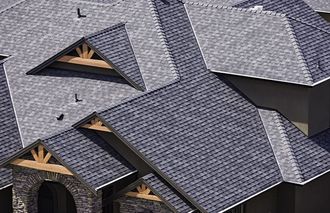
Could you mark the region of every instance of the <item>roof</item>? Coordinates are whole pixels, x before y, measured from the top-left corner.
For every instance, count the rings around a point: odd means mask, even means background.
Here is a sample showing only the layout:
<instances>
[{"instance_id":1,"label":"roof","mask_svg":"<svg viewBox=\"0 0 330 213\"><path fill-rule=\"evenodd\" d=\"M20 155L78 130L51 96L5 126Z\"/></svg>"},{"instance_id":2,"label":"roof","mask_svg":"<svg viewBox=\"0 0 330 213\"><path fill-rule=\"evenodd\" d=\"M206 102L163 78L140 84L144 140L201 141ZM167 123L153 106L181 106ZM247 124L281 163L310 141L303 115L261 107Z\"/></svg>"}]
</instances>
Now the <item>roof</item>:
<instances>
[{"instance_id":1,"label":"roof","mask_svg":"<svg viewBox=\"0 0 330 213\"><path fill-rule=\"evenodd\" d=\"M117 180L133 174L137 172L135 168L131 165L104 140L100 138L97 134L89 130L83 129L69 129L60 133L45 139L37 141L26 147L12 156L3 163L4 165L30 151L30 149L39 144L44 145L47 150L64 166L68 169L87 185L87 186L95 191Z\"/></svg>"},{"instance_id":2,"label":"roof","mask_svg":"<svg viewBox=\"0 0 330 213\"><path fill-rule=\"evenodd\" d=\"M62 0L49 2L36 0L29 0L21 3L7 10L0 13L0 20L6 27L1 28L0 53L13 56L6 62L6 68L11 94L24 144L28 145L41 137L45 137L61 130L65 130L82 117L87 116L92 111L103 109L121 102L127 98L142 93L131 86L115 79L104 79L93 76L70 74L62 70L58 73L53 69L46 70L53 75L25 75L28 71L36 67L86 35L108 28L119 23L124 23L140 71L147 89L152 90L176 79L177 75L167 60L168 56L162 44L162 37L158 32L156 24L152 16L153 12L145 0L129 1L82 1ZM81 13L88 17L77 19L76 7L81 8ZM84 101L75 103L75 94ZM55 118L64 113L64 118L61 122ZM27 17L22 21L21 16ZM124 65L117 66L124 69ZM132 57L130 63L134 63Z\"/></svg>"},{"instance_id":3,"label":"roof","mask_svg":"<svg viewBox=\"0 0 330 213\"><path fill-rule=\"evenodd\" d=\"M29 74L34 74L41 73L45 74L45 68L46 68L53 63L60 57L83 43L87 43L97 54L109 64L123 77L131 84L138 89L142 91L146 89L132 46L125 27L125 23L119 23L110 27L83 37L52 57L36 67L26 73ZM98 79L106 80L107 77L103 76L99 76ZM93 75L91 72L87 75ZM47 72L50 69L46 69Z\"/></svg>"},{"instance_id":4,"label":"roof","mask_svg":"<svg viewBox=\"0 0 330 213\"><path fill-rule=\"evenodd\" d=\"M20 149L22 148L22 144L19 131L17 124L14 110L12 104L9 90L7 82L6 77L3 61L0 61L0 98L1 96L0 103L0 119L3 121L1 125L0 132L0 161L2 161L10 156ZM11 169L0 168L0 188L11 184Z\"/></svg>"},{"instance_id":5,"label":"roof","mask_svg":"<svg viewBox=\"0 0 330 213\"><path fill-rule=\"evenodd\" d=\"M192 24L205 59L207 66L211 71L252 77L270 80L299 84L311 86L323 80L327 79L330 75L329 55L330 47L329 39L330 33L330 25L318 15L301 0L290 0L284 5L283 1L274 1L278 3L266 5L264 11L253 11L248 9L221 7L199 3L194 3L188 2L185 4ZM294 6L298 3L302 5L296 8L303 8L299 12ZM255 0L251 5L258 5ZM296 15L300 12L304 15Z\"/></svg>"},{"instance_id":6,"label":"roof","mask_svg":"<svg viewBox=\"0 0 330 213\"><path fill-rule=\"evenodd\" d=\"M135 182L133 183L125 189L122 191L128 191L142 183L146 184L150 190L164 202L169 208L175 212L184 213L191 212L196 209L179 193L162 178L158 175L153 173L151 173L142 177Z\"/></svg>"},{"instance_id":7,"label":"roof","mask_svg":"<svg viewBox=\"0 0 330 213\"><path fill-rule=\"evenodd\" d=\"M102 118L116 134L143 158L174 187L203 212L220 212L260 192L281 182L282 178L257 110L253 105L246 100L220 79L207 71L183 5L173 0L166 4L159 0L155 0L154 5L162 32L163 31L167 46L180 74L180 81L141 96L99 113ZM177 47L184 44L185 48Z\"/></svg>"},{"instance_id":8,"label":"roof","mask_svg":"<svg viewBox=\"0 0 330 213\"><path fill-rule=\"evenodd\" d=\"M124 23L121 23L91 35L87 36L86 41L90 44L103 56L110 61L115 68L120 73L127 79L135 85L142 90L146 90L145 85L141 75L141 73L129 38Z\"/></svg>"},{"instance_id":9,"label":"roof","mask_svg":"<svg viewBox=\"0 0 330 213\"><path fill-rule=\"evenodd\" d=\"M314 10L322 12L326 12L329 13L330 11L330 2L327 0L304 0L305 2L311 6Z\"/></svg>"},{"instance_id":10,"label":"roof","mask_svg":"<svg viewBox=\"0 0 330 213\"><path fill-rule=\"evenodd\" d=\"M308 137L278 112L269 110L260 110L260 113L269 138L271 143L285 181L299 184L303 184L320 175L321 175L330 170L330 129L311 137Z\"/></svg>"}]
</instances>

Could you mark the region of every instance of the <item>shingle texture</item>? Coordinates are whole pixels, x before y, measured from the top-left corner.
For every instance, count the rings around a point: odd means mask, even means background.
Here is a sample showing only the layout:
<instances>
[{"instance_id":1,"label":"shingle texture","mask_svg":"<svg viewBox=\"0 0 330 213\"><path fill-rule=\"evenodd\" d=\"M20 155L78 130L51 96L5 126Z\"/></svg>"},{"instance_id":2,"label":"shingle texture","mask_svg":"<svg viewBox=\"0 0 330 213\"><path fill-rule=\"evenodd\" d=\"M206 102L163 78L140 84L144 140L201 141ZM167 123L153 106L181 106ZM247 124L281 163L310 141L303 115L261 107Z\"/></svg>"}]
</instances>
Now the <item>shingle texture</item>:
<instances>
[{"instance_id":1,"label":"shingle texture","mask_svg":"<svg viewBox=\"0 0 330 213\"><path fill-rule=\"evenodd\" d=\"M177 192L163 179L159 176L155 174L149 174L143 177L142 178L143 182L147 184L152 190L152 191L158 195L167 203L178 212L181 213L185 213L193 211L195 208L181 195Z\"/></svg>"},{"instance_id":2,"label":"shingle texture","mask_svg":"<svg viewBox=\"0 0 330 213\"><path fill-rule=\"evenodd\" d=\"M95 133L89 130L81 129L71 129L44 140L43 143L57 155L78 175L88 184L94 189L131 173L137 171L127 161L108 144Z\"/></svg>"},{"instance_id":3,"label":"shingle texture","mask_svg":"<svg viewBox=\"0 0 330 213\"><path fill-rule=\"evenodd\" d=\"M22 148L22 144L16 120L15 114L12 103L8 86L5 72L3 63L0 60L0 119L3 121L0 130L0 161L4 160L11 155L21 148ZM0 168L0 188L12 183L11 182L11 169Z\"/></svg>"},{"instance_id":4,"label":"shingle texture","mask_svg":"<svg viewBox=\"0 0 330 213\"><path fill-rule=\"evenodd\" d=\"M205 4L188 2L186 6L189 15L208 67L211 71L243 75L260 78L294 83L307 85L311 85L329 77L329 57L330 46L328 40L330 25L301 0L296 0L282 1L278 0L272 1L249 1L236 5L238 7L243 7L247 9L238 9L214 6ZM253 11L248 9L258 5L264 6L263 11Z\"/></svg>"},{"instance_id":5,"label":"shingle texture","mask_svg":"<svg viewBox=\"0 0 330 213\"><path fill-rule=\"evenodd\" d=\"M330 12L330 2L327 0L304 0L305 2L311 6L314 10L326 12Z\"/></svg>"},{"instance_id":6,"label":"shingle texture","mask_svg":"<svg viewBox=\"0 0 330 213\"><path fill-rule=\"evenodd\" d=\"M265 11L272 11L283 14L286 14L296 41L312 78L312 82L318 82L330 76L330 44L329 40L330 36L330 24L327 22L310 8L303 0L289 0L285 1L279 0L268 1L260 0L250 0L243 3L236 5L236 7L250 8L259 5L263 7Z\"/></svg>"},{"instance_id":7,"label":"shingle texture","mask_svg":"<svg viewBox=\"0 0 330 213\"><path fill-rule=\"evenodd\" d=\"M282 137L278 138L273 132L267 132L271 137L275 137L279 140L281 140L281 142L272 141L272 145L276 147L273 147L278 150L285 146L284 154L280 152L275 152L277 158L281 167L282 164L287 170L289 168L284 164L291 163L293 167L298 167L295 172L300 178L300 182L308 181L308 180L329 170L330 168L330 129L309 138L290 122L277 112L271 111L264 111L263 114L269 119L264 120L265 126L269 126L273 123L277 123L276 124L278 131L282 131ZM288 152L292 156L289 158L287 157Z\"/></svg>"},{"instance_id":8,"label":"shingle texture","mask_svg":"<svg viewBox=\"0 0 330 213\"><path fill-rule=\"evenodd\" d=\"M159 171L190 198L203 210L209 212L216 212L221 211L248 197L273 185L279 183L282 179L269 142L266 135L256 108L214 75L209 73L206 69L191 29L187 23L188 19L182 4L176 1L171 1L167 4L159 0L153 2L173 61L178 65L181 81L132 100L100 113L100 114L116 132L123 139L141 154ZM185 46L185 48L175 48L176 44Z\"/></svg>"},{"instance_id":9,"label":"shingle texture","mask_svg":"<svg viewBox=\"0 0 330 213\"><path fill-rule=\"evenodd\" d=\"M87 42L91 44L96 50L110 62L121 75L134 85L136 85L140 90L146 90L144 82L142 78L140 70L133 50L124 24L118 24L109 28L96 33L87 37L86 38Z\"/></svg>"},{"instance_id":10,"label":"shingle texture","mask_svg":"<svg viewBox=\"0 0 330 213\"><path fill-rule=\"evenodd\" d=\"M269 143L267 139L257 112L254 107L214 76L207 74L195 76L185 82L181 82L120 105L100 114L125 140L196 202L208 212L218 212L248 197L281 181L281 176Z\"/></svg>"},{"instance_id":11,"label":"shingle texture","mask_svg":"<svg viewBox=\"0 0 330 213\"><path fill-rule=\"evenodd\" d=\"M66 76L47 75L41 76L25 75L29 71L58 53L86 35L108 28L119 23L124 22L140 71L147 89L155 89L177 78L176 74L169 65L164 48L150 9L148 1L143 0L131 1L121 1L105 2L65 0L53 1L27 0L10 9L0 13L0 21L6 25L0 28L0 54L14 55L6 63L9 84L24 144L32 143L37 139L54 133L66 129L81 118L96 110L103 109L121 102L126 98L142 93L129 85L114 81L106 81L101 79L76 76L60 73ZM78 20L76 12L77 7L81 8L81 13L88 16ZM74 93L77 93L82 102L75 103ZM55 118L64 113L64 118L61 122Z\"/></svg>"}]
</instances>

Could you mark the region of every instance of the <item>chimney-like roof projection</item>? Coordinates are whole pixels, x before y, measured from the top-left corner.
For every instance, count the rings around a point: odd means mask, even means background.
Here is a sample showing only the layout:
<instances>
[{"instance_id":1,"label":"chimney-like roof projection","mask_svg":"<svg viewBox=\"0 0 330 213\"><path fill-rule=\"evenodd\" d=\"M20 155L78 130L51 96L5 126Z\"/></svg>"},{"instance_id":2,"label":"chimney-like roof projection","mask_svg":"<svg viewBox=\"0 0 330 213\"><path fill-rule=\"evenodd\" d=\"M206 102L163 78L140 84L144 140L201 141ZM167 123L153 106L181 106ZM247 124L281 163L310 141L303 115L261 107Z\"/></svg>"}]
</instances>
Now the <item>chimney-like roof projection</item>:
<instances>
[{"instance_id":1,"label":"chimney-like roof projection","mask_svg":"<svg viewBox=\"0 0 330 213\"><path fill-rule=\"evenodd\" d=\"M132 47L124 23L121 23L108 28L84 37L59 53L30 71L26 74L37 74L38 72L42 72L43 68L57 62L77 65L81 66L74 70L84 70L84 66L102 69L97 72L100 74L108 75L112 71L117 72L135 87L140 90L146 90L145 85ZM67 68L62 65L62 69ZM93 58L96 54L97 58ZM69 54L73 51L73 53Z\"/></svg>"}]
</instances>

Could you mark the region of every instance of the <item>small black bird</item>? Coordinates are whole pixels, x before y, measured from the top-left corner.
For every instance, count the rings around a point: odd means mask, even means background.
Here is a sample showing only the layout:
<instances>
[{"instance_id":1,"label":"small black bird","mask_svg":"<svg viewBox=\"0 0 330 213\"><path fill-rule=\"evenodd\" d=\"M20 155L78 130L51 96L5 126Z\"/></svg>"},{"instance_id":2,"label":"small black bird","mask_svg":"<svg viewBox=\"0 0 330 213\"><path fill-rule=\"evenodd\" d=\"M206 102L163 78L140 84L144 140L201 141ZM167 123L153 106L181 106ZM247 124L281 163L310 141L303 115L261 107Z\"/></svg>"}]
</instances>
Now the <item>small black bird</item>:
<instances>
[{"instance_id":1,"label":"small black bird","mask_svg":"<svg viewBox=\"0 0 330 213\"><path fill-rule=\"evenodd\" d=\"M78 99L78 94L75 94L75 102L82 102L83 100L82 99Z\"/></svg>"},{"instance_id":2,"label":"small black bird","mask_svg":"<svg viewBox=\"0 0 330 213\"><path fill-rule=\"evenodd\" d=\"M82 15L80 9L81 8L77 8L77 12L78 18L83 18L88 17L86 15Z\"/></svg>"},{"instance_id":3,"label":"small black bird","mask_svg":"<svg viewBox=\"0 0 330 213\"><path fill-rule=\"evenodd\" d=\"M64 114L62 114L58 117L55 118L59 121L63 120L64 116Z\"/></svg>"}]
</instances>

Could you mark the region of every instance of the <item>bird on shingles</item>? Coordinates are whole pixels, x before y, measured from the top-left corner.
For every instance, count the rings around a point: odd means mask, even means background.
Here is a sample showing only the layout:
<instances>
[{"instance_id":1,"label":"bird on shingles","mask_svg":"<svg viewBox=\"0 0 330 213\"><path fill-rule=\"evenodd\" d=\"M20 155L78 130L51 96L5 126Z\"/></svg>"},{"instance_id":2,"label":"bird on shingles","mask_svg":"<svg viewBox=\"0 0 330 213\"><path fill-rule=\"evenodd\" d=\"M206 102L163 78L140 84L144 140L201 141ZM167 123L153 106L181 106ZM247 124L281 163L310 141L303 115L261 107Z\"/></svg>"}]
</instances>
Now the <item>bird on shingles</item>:
<instances>
[{"instance_id":1,"label":"bird on shingles","mask_svg":"<svg viewBox=\"0 0 330 213\"><path fill-rule=\"evenodd\" d=\"M64 116L64 114L62 114L58 117L55 118L59 121L63 120Z\"/></svg>"}]
</instances>

